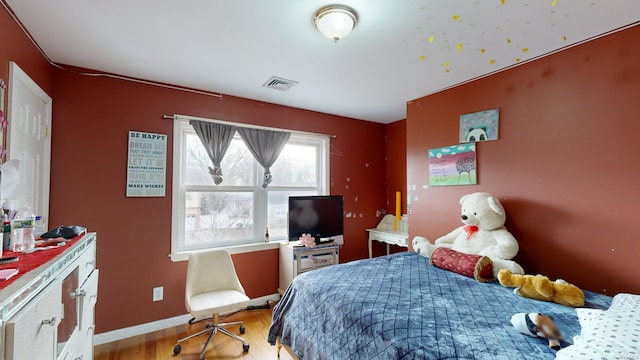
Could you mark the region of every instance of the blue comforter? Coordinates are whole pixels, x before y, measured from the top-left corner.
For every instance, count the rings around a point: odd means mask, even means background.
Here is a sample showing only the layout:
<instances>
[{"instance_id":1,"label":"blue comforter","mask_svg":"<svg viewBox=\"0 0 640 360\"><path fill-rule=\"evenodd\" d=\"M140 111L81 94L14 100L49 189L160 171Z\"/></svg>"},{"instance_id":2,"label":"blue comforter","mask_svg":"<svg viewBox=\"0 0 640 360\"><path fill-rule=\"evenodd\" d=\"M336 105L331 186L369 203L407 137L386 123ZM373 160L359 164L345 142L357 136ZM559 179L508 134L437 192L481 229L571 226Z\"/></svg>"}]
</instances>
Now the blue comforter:
<instances>
[{"instance_id":1,"label":"blue comforter","mask_svg":"<svg viewBox=\"0 0 640 360\"><path fill-rule=\"evenodd\" d=\"M352 262L308 272L296 277L274 309L272 322L268 337L268 342L275 345L278 335L284 345L289 345L300 359L500 359L554 359L555 353L544 339L523 335L512 327L509 320L513 314L523 312L539 312L552 316L568 341L581 332L575 310L570 307L520 297L498 283L484 283L429 265L429 260L410 251L387 256ZM612 298L586 292L586 307L607 309Z\"/></svg>"}]
</instances>

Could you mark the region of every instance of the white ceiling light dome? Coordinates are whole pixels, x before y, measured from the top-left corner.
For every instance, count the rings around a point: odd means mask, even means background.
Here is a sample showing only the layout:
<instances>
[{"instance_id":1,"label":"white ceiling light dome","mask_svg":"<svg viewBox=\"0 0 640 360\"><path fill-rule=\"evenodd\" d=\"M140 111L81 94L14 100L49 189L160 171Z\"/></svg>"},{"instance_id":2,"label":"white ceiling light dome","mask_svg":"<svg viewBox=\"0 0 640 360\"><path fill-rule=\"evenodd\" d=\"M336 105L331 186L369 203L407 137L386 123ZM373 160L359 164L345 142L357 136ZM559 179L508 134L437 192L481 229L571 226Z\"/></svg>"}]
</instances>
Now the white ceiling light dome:
<instances>
[{"instance_id":1,"label":"white ceiling light dome","mask_svg":"<svg viewBox=\"0 0 640 360\"><path fill-rule=\"evenodd\" d=\"M348 7L340 5L331 5L318 10L314 18L314 23L319 32L323 34L324 36L337 42L350 34L357 22L357 15L355 11Z\"/></svg>"}]
</instances>

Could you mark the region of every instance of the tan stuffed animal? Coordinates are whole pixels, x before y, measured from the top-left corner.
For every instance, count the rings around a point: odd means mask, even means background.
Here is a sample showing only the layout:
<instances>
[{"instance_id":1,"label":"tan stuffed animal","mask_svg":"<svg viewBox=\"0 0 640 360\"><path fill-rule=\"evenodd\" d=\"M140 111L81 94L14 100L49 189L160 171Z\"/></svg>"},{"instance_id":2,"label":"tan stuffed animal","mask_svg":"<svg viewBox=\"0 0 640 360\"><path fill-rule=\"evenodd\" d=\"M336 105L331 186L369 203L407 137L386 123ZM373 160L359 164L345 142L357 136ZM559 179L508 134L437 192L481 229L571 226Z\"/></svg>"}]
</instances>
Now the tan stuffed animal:
<instances>
[{"instance_id":1,"label":"tan stuffed animal","mask_svg":"<svg viewBox=\"0 0 640 360\"><path fill-rule=\"evenodd\" d=\"M584 294L581 289L561 279L552 282L548 277L541 275L528 275L512 274L508 269L501 269L498 274L498 279L501 285L508 287L515 287L514 293L524 297L553 302L564 305L574 307L584 306Z\"/></svg>"}]
</instances>

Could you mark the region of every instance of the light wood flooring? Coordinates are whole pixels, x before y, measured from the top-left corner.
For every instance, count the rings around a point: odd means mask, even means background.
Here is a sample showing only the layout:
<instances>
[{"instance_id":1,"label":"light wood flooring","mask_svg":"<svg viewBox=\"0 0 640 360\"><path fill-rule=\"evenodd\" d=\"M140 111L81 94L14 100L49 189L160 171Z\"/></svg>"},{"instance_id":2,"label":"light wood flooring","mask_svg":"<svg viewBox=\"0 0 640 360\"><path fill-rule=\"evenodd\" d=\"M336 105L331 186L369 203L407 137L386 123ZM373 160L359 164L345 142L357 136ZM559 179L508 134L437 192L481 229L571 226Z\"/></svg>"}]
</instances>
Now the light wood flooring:
<instances>
[{"instance_id":1,"label":"light wood flooring","mask_svg":"<svg viewBox=\"0 0 640 360\"><path fill-rule=\"evenodd\" d=\"M182 352L178 355L174 355L173 350L178 340L204 328L204 322L187 324L174 327L105 344L94 346L94 360L159 360L163 359L172 360L194 360L199 359L199 355L206 338L205 334L182 343ZM267 342L267 337L272 315L272 309L261 309L257 310L243 310L220 319L221 323L243 320L246 330L242 336L250 345L250 350L245 354L242 349L242 343L220 333L215 335L208 346L205 356L208 359L239 359L256 360L277 359L276 348ZM292 360L291 356L282 348L280 355L281 360ZM231 327L231 331L239 335L238 327Z\"/></svg>"}]
</instances>

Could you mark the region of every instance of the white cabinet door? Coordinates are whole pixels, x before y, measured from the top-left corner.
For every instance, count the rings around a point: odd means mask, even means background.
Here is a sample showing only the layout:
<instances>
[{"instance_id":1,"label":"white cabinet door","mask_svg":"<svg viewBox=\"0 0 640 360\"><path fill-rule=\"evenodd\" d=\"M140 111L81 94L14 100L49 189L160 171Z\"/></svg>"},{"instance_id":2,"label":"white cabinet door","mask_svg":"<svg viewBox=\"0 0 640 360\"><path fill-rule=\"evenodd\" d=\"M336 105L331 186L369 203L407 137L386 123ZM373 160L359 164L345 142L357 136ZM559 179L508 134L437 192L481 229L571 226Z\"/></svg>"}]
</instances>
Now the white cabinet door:
<instances>
[{"instance_id":1,"label":"white cabinet door","mask_svg":"<svg viewBox=\"0 0 640 360\"><path fill-rule=\"evenodd\" d=\"M20 180L23 185L23 192L19 197L12 199L17 209L26 205L30 206L35 214L48 218L50 179L51 126L52 100L16 63L10 62L9 100L8 115L9 121L7 143L8 159L16 159L20 161L19 170ZM6 200L11 198L3 194L3 198Z\"/></svg>"},{"instance_id":2,"label":"white cabinet door","mask_svg":"<svg viewBox=\"0 0 640 360\"><path fill-rule=\"evenodd\" d=\"M56 330L62 316L62 289L58 281L54 281L7 322L5 329L5 360L56 359L57 334Z\"/></svg>"},{"instance_id":3,"label":"white cabinet door","mask_svg":"<svg viewBox=\"0 0 640 360\"><path fill-rule=\"evenodd\" d=\"M76 343L79 348L71 359L93 359L93 338L95 327L94 311L98 296L98 286L99 270L95 269L81 288L83 296L80 299L80 307L79 336Z\"/></svg>"},{"instance_id":4,"label":"white cabinet door","mask_svg":"<svg viewBox=\"0 0 640 360\"><path fill-rule=\"evenodd\" d=\"M98 296L98 286L99 270L95 269L91 275L81 288L82 295L80 298L80 318L79 322L81 335L85 333L94 326L94 310Z\"/></svg>"}]
</instances>

